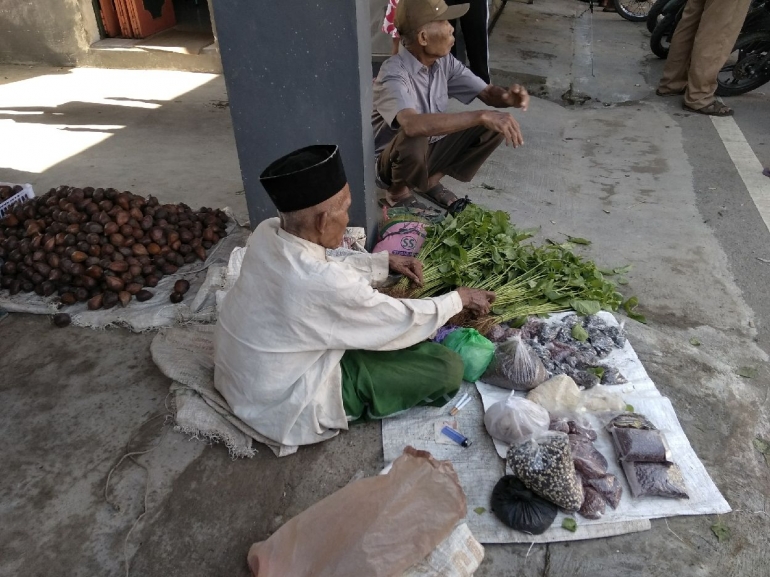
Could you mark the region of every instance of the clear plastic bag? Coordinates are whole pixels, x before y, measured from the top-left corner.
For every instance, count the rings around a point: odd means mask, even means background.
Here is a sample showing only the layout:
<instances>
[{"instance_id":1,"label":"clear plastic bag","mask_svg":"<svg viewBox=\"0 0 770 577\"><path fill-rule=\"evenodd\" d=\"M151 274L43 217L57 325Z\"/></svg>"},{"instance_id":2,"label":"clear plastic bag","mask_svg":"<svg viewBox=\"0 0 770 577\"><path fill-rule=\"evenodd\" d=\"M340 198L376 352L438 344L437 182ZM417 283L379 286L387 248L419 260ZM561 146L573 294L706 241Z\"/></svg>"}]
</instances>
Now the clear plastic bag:
<instances>
[{"instance_id":1,"label":"clear plastic bag","mask_svg":"<svg viewBox=\"0 0 770 577\"><path fill-rule=\"evenodd\" d=\"M520 480L513 476L507 475L500 479L493 489L491 500L491 509L501 522L514 529L528 534L539 535L546 531L552 524L558 512L558 506L530 491Z\"/></svg>"},{"instance_id":2,"label":"clear plastic bag","mask_svg":"<svg viewBox=\"0 0 770 577\"><path fill-rule=\"evenodd\" d=\"M622 461L622 466L627 478L631 492L634 498L645 496L656 496L674 498L684 498L689 499L681 469L675 463L651 463Z\"/></svg>"},{"instance_id":3,"label":"clear plastic bag","mask_svg":"<svg viewBox=\"0 0 770 577\"><path fill-rule=\"evenodd\" d=\"M548 374L541 360L527 344L522 341L520 335L497 346L492 362L482 376L482 380L486 383L504 388L522 391L529 391L542 383L548 378Z\"/></svg>"},{"instance_id":4,"label":"clear plastic bag","mask_svg":"<svg viewBox=\"0 0 770 577\"><path fill-rule=\"evenodd\" d=\"M484 416L484 423L488 433L495 439L512 445L516 445L534 435L538 435L548 430L550 419L548 412L543 408L535 403L511 394L506 400L493 404L486 412Z\"/></svg>"},{"instance_id":5,"label":"clear plastic bag","mask_svg":"<svg viewBox=\"0 0 770 577\"><path fill-rule=\"evenodd\" d=\"M647 430L631 428L620 428L614 427L612 431L613 440L620 461L649 462L663 463L672 461L670 448L663 434L657 430Z\"/></svg>"},{"instance_id":6,"label":"clear plastic bag","mask_svg":"<svg viewBox=\"0 0 770 577\"><path fill-rule=\"evenodd\" d=\"M577 511L583 503L583 488L577 477L570 450L568 436L557 431L547 431L520 444L509 451L507 456L508 464L515 475L532 491L567 511Z\"/></svg>"},{"instance_id":7,"label":"clear plastic bag","mask_svg":"<svg viewBox=\"0 0 770 577\"><path fill-rule=\"evenodd\" d=\"M604 476L607 472L608 463L605 457L594 447L593 442L581 436L575 435L569 435L569 445L576 471L585 479L595 478Z\"/></svg>"},{"instance_id":8,"label":"clear plastic bag","mask_svg":"<svg viewBox=\"0 0 770 577\"><path fill-rule=\"evenodd\" d=\"M578 512L583 517L594 520L602 518L604 516L606 509L605 500L597 491L590 487L584 487L584 501Z\"/></svg>"},{"instance_id":9,"label":"clear plastic bag","mask_svg":"<svg viewBox=\"0 0 770 577\"><path fill-rule=\"evenodd\" d=\"M600 477L584 480L584 485L592 488L600 494L613 509L616 509L620 502L622 495L622 485L616 476L609 473Z\"/></svg>"},{"instance_id":10,"label":"clear plastic bag","mask_svg":"<svg viewBox=\"0 0 770 577\"><path fill-rule=\"evenodd\" d=\"M452 332L443 340L442 344L461 355L464 365L463 379L472 383L478 380L487 368L495 353L495 345L473 328L461 328Z\"/></svg>"},{"instance_id":11,"label":"clear plastic bag","mask_svg":"<svg viewBox=\"0 0 770 577\"><path fill-rule=\"evenodd\" d=\"M527 399L539 404L551 413L568 413L573 412L581 405L581 392L573 379L565 375L556 375L530 391L527 395Z\"/></svg>"},{"instance_id":12,"label":"clear plastic bag","mask_svg":"<svg viewBox=\"0 0 770 577\"><path fill-rule=\"evenodd\" d=\"M606 429L611 432L613 428L631 428L647 430L657 430L657 427L643 415L636 413L624 413L615 417L606 425Z\"/></svg>"}]
</instances>

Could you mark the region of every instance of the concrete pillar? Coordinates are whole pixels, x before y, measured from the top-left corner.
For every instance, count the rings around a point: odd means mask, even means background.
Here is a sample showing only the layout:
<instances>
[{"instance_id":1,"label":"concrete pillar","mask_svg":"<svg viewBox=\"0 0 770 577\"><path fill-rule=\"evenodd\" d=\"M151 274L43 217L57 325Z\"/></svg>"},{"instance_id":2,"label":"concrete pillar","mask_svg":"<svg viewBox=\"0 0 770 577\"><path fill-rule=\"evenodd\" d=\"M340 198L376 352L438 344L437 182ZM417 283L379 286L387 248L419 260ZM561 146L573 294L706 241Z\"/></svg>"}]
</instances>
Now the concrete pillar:
<instances>
[{"instance_id":1,"label":"concrete pillar","mask_svg":"<svg viewBox=\"0 0 770 577\"><path fill-rule=\"evenodd\" d=\"M372 106L371 41L369 11L369 0L280 0L266 1L244 0L214 0L213 4L219 44L241 169L252 226L277 213L259 182L259 174L273 159L294 149L313 144L339 144L352 194L351 226L365 226L370 241L374 238L377 210L374 182L373 141L370 119Z\"/></svg>"}]
</instances>

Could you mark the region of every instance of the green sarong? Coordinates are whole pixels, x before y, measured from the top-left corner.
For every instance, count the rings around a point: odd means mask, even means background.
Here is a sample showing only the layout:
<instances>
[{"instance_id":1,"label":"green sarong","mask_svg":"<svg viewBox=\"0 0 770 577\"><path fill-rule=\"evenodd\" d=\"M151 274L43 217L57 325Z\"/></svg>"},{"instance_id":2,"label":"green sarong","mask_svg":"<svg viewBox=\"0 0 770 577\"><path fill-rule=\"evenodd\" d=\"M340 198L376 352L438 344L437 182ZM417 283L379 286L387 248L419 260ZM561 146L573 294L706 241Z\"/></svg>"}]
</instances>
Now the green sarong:
<instances>
[{"instance_id":1,"label":"green sarong","mask_svg":"<svg viewBox=\"0 0 770 577\"><path fill-rule=\"evenodd\" d=\"M424 342L402 350L392 351L376 351L350 350L345 353L341 361L343 406L350 422L365 419L378 419L396 414L418 405L444 406L460 389L464 369L461 357L453 351L441 345L430 342Z\"/></svg>"}]
</instances>

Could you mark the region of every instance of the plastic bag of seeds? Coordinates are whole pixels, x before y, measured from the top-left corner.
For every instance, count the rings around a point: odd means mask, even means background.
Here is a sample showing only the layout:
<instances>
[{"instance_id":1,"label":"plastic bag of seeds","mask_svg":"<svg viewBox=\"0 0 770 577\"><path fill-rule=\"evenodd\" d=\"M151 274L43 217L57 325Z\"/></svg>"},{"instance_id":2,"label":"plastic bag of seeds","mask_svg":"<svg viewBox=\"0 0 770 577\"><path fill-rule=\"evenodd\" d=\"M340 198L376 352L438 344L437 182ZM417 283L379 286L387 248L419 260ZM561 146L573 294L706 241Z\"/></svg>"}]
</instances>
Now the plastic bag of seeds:
<instances>
[{"instance_id":1,"label":"plastic bag of seeds","mask_svg":"<svg viewBox=\"0 0 770 577\"><path fill-rule=\"evenodd\" d=\"M596 520L604 516L606 509L605 500L597 491L590 487L584 487L584 501L578 512L582 516L588 519Z\"/></svg>"},{"instance_id":2,"label":"plastic bag of seeds","mask_svg":"<svg viewBox=\"0 0 770 577\"><path fill-rule=\"evenodd\" d=\"M670 449L664 436L659 430L646 430L631 428L619 428L615 427L611 430L615 447L618 453L618 457L622 461L647 462L670 462L672 457Z\"/></svg>"},{"instance_id":3,"label":"plastic bag of seeds","mask_svg":"<svg viewBox=\"0 0 770 577\"><path fill-rule=\"evenodd\" d=\"M622 466L628 481L631 492L634 498L645 496L656 496L672 498L684 498L689 499L681 469L675 463L650 463L622 461Z\"/></svg>"},{"instance_id":4,"label":"plastic bag of seeds","mask_svg":"<svg viewBox=\"0 0 770 577\"><path fill-rule=\"evenodd\" d=\"M607 473L608 463L606 459L595 447L592 442L584 437L576 435L569 435L569 445L576 471L585 479L595 478L603 476Z\"/></svg>"},{"instance_id":5,"label":"plastic bag of seeds","mask_svg":"<svg viewBox=\"0 0 770 577\"><path fill-rule=\"evenodd\" d=\"M548 431L511 448L507 456L508 464L514 474L532 491L567 511L577 511L583 503L583 494L582 485L577 477L570 450L568 436L560 432Z\"/></svg>"},{"instance_id":6,"label":"plastic bag of seeds","mask_svg":"<svg viewBox=\"0 0 770 577\"><path fill-rule=\"evenodd\" d=\"M514 529L528 534L539 535L546 531L552 524L558 512L558 506L530 491L520 480L513 476L507 475L499 480L493 490L491 500L491 509L501 522Z\"/></svg>"},{"instance_id":7,"label":"plastic bag of seeds","mask_svg":"<svg viewBox=\"0 0 770 577\"><path fill-rule=\"evenodd\" d=\"M598 492L607 502L615 510L620 502L622 494L622 485L616 476L608 473L600 477L589 479L584 479L584 485L592 488Z\"/></svg>"},{"instance_id":8,"label":"plastic bag of seeds","mask_svg":"<svg viewBox=\"0 0 770 577\"><path fill-rule=\"evenodd\" d=\"M482 380L486 383L504 388L522 391L528 391L539 385L548 378L548 374L541 360L527 344L522 341L519 335L512 339L497 346L492 362L482 376Z\"/></svg>"},{"instance_id":9,"label":"plastic bag of seeds","mask_svg":"<svg viewBox=\"0 0 770 577\"><path fill-rule=\"evenodd\" d=\"M542 407L523 398L517 397L512 393L506 400L495 403L487 410L484 416L484 423L488 432L493 438L512 445L518 444L534 434L540 434L548 429L550 418L548 412Z\"/></svg>"},{"instance_id":10,"label":"plastic bag of seeds","mask_svg":"<svg viewBox=\"0 0 770 577\"><path fill-rule=\"evenodd\" d=\"M635 413L623 413L613 418L606 426L606 428L610 433L613 428L631 428L647 430L655 430L658 428L643 415Z\"/></svg>"}]
</instances>

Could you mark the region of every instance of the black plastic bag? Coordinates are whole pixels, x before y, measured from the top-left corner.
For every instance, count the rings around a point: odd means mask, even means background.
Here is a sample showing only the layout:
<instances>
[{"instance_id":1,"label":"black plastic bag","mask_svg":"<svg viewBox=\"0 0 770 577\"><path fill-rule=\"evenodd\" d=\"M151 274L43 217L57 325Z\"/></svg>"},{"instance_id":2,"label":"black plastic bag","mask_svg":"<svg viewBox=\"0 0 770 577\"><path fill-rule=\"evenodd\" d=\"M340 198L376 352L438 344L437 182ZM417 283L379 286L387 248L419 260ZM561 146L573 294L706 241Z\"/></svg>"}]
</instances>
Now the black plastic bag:
<instances>
[{"instance_id":1,"label":"black plastic bag","mask_svg":"<svg viewBox=\"0 0 770 577\"><path fill-rule=\"evenodd\" d=\"M557 515L558 509L556 505L532 492L518 479L511 475L506 475L499 480L493 490L491 500L491 508L494 514L506 525L516 530L533 535L540 535L549 528Z\"/></svg>"}]
</instances>

